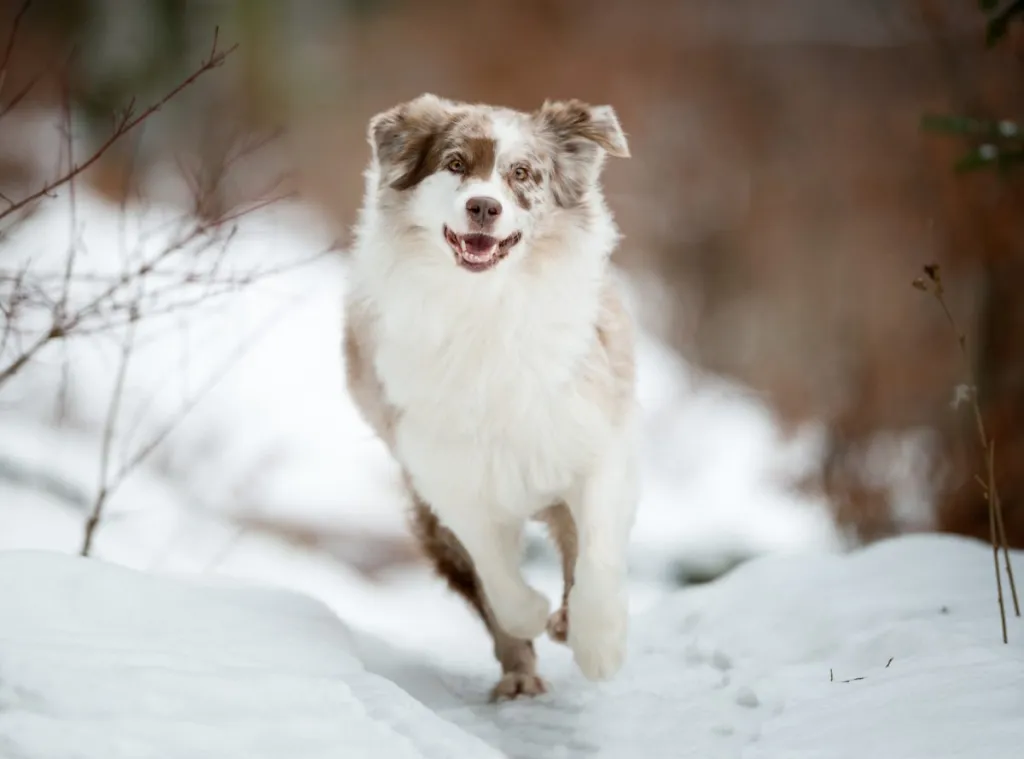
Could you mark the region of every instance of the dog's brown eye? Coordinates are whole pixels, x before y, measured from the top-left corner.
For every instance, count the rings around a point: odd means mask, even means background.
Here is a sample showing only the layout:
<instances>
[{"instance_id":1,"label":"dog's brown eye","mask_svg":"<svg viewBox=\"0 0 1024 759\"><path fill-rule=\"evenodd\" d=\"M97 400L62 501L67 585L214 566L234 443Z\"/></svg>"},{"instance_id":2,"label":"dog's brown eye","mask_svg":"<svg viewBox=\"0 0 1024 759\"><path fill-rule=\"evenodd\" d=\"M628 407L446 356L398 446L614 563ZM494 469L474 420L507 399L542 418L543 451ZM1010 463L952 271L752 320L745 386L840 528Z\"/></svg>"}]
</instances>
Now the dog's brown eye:
<instances>
[{"instance_id":1,"label":"dog's brown eye","mask_svg":"<svg viewBox=\"0 0 1024 759\"><path fill-rule=\"evenodd\" d=\"M514 169L513 174L514 178L518 181L526 181L529 177L529 170L524 166L518 166Z\"/></svg>"},{"instance_id":2,"label":"dog's brown eye","mask_svg":"<svg viewBox=\"0 0 1024 759\"><path fill-rule=\"evenodd\" d=\"M463 174L465 171L465 163L459 158L451 158L446 165L446 169L451 172L457 174Z\"/></svg>"}]
</instances>

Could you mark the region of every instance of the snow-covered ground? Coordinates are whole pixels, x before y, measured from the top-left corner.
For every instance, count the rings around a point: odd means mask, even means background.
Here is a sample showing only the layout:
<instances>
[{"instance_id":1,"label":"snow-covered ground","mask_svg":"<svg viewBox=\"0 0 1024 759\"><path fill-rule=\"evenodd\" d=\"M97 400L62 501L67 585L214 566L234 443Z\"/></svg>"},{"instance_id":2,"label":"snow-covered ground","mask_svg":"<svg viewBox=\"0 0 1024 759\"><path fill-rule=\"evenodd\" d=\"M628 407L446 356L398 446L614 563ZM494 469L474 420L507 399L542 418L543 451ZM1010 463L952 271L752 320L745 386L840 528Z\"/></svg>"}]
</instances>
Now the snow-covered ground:
<instances>
[{"instance_id":1,"label":"snow-covered ground","mask_svg":"<svg viewBox=\"0 0 1024 759\"><path fill-rule=\"evenodd\" d=\"M0 755L12 759L124 759L206 757L221 759L380 757L400 759L446 759L453 756L496 757L500 754L429 711L388 681L367 671L351 652L350 636L332 613L314 601L284 592L215 585L198 586L97 562L53 554L10 552L0 555L0 620Z\"/></svg>"},{"instance_id":2,"label":"snow-covered ground","mask_svg":"<svg viewBox=\"0 0 1024 759\"><path fill-rule=\"evenodd\" d=\"M0 757L466 757L681 756L715 757L969 756L1000 757L999 731L1020 742L1021 723L999 717L1021 709L1021 645L996 646L990 555L973 543L936 538L899 540L845 559L834 554L842 544L820 500L789 487L818 456L814 429L786 439L767 408L739 387L698 373L646 334L641 339L639 373L644 419L644 491L632 554L634 630L630 663L621 678L600 688L582 682L564 649L542 640L538 650L554 691L539 701L491 707L483 702L496 674L488 639L470 612L411 558L395 468L345 396L340 352L343 258L332 254L184 311L139 322L112 446L111 473L168 430L165 441L112 493L93 553L103 562L73 559L98 482L101 440L118 365L119 335L91 336L54 347L0 391L0 551L0 624ZM79 275L118 273L125 256L144 256L166 247L180 225L165 206L123 213L80 188L75 209ZM332 236L305 207L284 204L242 219L217 271L245 273L305 260L328 247ZM54 273L59 285L70 229L66 195L49 201L4 244L4 265ZM557 566L539 542L531 547L527 574L553 597L560 590ZM714 573L740 559L765 554L713 585L678 591L678 577ZM186 286L162 297L186 301L195 293Z\"/></svg>"},{"instance_id":3,"label":"snow-covered ground","mask_svg":"<svg viewBox=\"0 0 1024 759\"><path fill-rule=\"evenodd\" d=\"M375 640L353 635L323 605L291 593L208 581L198 584L52 553L10 552L0 555L0 755L13 759L278 758L398 759L463 757L648 759L947 758L1016 759L1024 742L1024 625L1013 619L1011 646L1000 644L992 589L990 551L980 543L946 536L899 538L847 556L761 557L713 584L677 592L635 619L628 664L618 679L598 687L587 683L563 660L547 667L554 688L540 699L495 705L484 702L493 673L484 658L468 673L428 664Z\"/></svg>"}]
</instances>

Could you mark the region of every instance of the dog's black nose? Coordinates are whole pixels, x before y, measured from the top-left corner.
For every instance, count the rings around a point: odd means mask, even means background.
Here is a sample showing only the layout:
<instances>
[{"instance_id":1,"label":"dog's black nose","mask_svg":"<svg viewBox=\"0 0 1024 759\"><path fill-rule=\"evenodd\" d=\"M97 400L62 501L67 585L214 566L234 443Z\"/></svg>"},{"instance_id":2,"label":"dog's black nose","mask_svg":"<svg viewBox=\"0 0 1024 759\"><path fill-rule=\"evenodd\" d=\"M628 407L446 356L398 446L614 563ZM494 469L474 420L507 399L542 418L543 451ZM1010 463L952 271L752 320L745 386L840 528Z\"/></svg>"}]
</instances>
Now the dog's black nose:
<instances>
[{"instance_id":1,"label":"dog's black nose","mask_svg":"<svg viewBox=\"0 0 1024 759\"><path fill-rule=\"evenodd\" d=\"M466 210L471 220L475 223L482 226L488 225L497 219L500 215L502 211L502 205L495 199L487 197L472 197L466 203Z\"/></svg>"}]
</instances>

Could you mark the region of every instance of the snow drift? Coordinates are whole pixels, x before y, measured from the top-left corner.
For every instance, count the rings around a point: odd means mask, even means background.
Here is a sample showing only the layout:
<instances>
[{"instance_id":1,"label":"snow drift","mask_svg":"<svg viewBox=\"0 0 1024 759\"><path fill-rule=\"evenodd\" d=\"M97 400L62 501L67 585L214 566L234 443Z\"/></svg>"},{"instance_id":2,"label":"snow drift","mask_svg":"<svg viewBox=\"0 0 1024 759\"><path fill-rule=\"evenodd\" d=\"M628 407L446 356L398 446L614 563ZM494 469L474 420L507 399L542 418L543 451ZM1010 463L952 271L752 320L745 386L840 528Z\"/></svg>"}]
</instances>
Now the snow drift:
<instances>
[{"instance_id":1,"label":"snow drift","mask_svg":"<svg viewBox=\"0 0 1024 759\"><path fill-rule=\"evenodd\" d=\"M676 592L634 619L630 657L621 677L598 688L583 681L566 657L546 661L554 689L543 698L494 706L485 701L493 663L482 655L457 672L434 667L387 645L351 634L325 607L292 593L219 582L202 584L44 552L0 553L0 755L22 759L136 759L147 757L403 759L584 757L666 759L811 759L891 759L1016 758L1024 741L1024 623L1011 619L1011 645L1000 643L988 546L956 537L922 536L894 539L846 556L777 556L753 560L714 584Z\"/></svg>"}]
</instances>

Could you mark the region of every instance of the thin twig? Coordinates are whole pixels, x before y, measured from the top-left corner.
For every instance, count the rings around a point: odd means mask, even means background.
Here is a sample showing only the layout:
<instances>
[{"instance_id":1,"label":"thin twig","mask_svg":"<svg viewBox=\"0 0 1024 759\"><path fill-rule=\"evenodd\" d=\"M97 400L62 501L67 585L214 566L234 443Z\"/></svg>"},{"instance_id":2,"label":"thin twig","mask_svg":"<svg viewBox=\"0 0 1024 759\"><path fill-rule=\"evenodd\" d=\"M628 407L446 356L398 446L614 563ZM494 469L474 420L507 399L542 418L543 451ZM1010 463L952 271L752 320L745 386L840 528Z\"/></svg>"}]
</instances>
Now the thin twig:
<instances>
[{"instance_id":1,"label":"thin twig","mask_svg":"<svg viewBox=\"0 0 1024 759\"><path fill-rule=\"evenodd\" d=\"M217 218L213 226L220 226L235 221L241 217L270 206L289 200L294 199L298 194L294 191L289 191L281 194L268 197L262 200L251 203L239 209L232 211Z\"/></svg>"},{"instance_id":2,"label":"thin twig","mask_svg":"<svg viewBox=\"0 0 1024 759\"><path fill-rule=\"evenodd\" d=\"M66 312L70 292L78 241L76 181L73 175L69 180L70 226L69 246L66 258L62 290L58 308L58 318L63 322ZM65 77L62 88L67 158L69 170L74 168L74 155L70 88Z\"/></svg>"},{"instance_id":3,"label":"thin twig","mask_svg":"<svg viewBox=\"0 0 1024 759\"><path fill-rule=\"evenodd\" d=\"M63 324L55 320L50 329L39 335L6 367L0 370L0 386L17 374L51 342L77 335L96 334L123 326L131 315L121 319L111 318L118 312L130 307L118 301L118 296L138 281L173 274L155 268L205 233L201 227L195 227L180 239L128 272L122 274L113 279L97 280L109 283L98 295L67 317ZM304 267L328 255L328 250L285 264L231 278L227 277L216 278L209 282L201 280L210 287L207 292L158 307L152 306L146 308L144 314L147 319L169 315L236 292L257 282ZM148 292L146 298L150 301L162 295L170 294L193 283L189 281L176 281ZM101 324L91 324L97 318L103 320ZM254 209L250 208L245 211L250 214Z\"/></svg>"},{"instance_id":4,"label":"thin twig","mask_svg":"<svg viewBox=\"0 0 1024 759\"><path fill-rule=\"evenodd\" d=\"M68 56L58 63L58 60L51 61L44 67L43 71L33 74L17 93L5 104L0 109L0 119L2 119L22 102L35 87L40 80L53 69L59 69L66 78L71 60L76 52L73 47ZM3 198L7 203L12 204L10 198Z\"/></svg>"},{"instance_id":5,"label":"thin twig","mask_svg":"<svg viewBox=\"0 0 1024 759\"><path fill-rule=\"evenodd\" d=\"M940 268L936 263L923 266L925 276L915 279L912 284L917 289L931 294L939 304L955 336L969 384L968 395L973 414L977 436L985 458L986 475L984 479L976 475L976 479L988 505L991 540L993 551L1003 642L1008 643L1005 607L1002 585L1002 577L999 561L999 550L1003 551L1011 597L1013 601L1016 616L1021 617L1019 603L1002 512L1002 505L995 476L995 442L988 436L978 396L978 385L970 352L968 348L966 335L959 327L947 303Z\"/></svg>"},{"instance_id":6,"label":"thin twig","mask_svg":"<svg viewBox=\"0 0 1024 759\"><path fill-rule=\"evenodd\" d=\"M9 339L15 331L15 320L23 302L26 298L24 292L25 280L31 265L31 260L27 258L17 272L10 277L11 287L6 304L0 301L0 310L5 318L3 332L0 336L0 358L5 354Z\"/></svg>"},{"instance_id":7,"label":"thin twig","mask_svg":"<svg viewBox=\"0 0 1024 759\"><path fill-rule=\"evenodd\" d=\"M7 366L0 369L0 387L21 370L52 341L64 338L80 330L88 319L103 315L102 307L116 304L116 297L140 279L161 274L158 267L175 254L212 231L291 196L282 195L241 208L211 222L195 223L176 240L150 259L144 261L131 270L116 277L102 291L73 313L61 319L56 311L50 329L40 335ZM260 278L306 264L325 254L319 253L307 259L239 279L233 286L245 286ZM213 246L217 241L216 237L206 238L198 253ZM233 232L228 234L229 239L233 236Z\"/></svg>"},{"instance_id":8,"label":"thin twig","mask_svg":"<svg viewBox=\"0 0 1024 759\"><path fill-rule=\"evenodd\" d=\"M995 501L993 510L995 515L997 534L1000 544L1003 550L1005 567L1007 574L1011 593L1011 597L1014 606L1015 616L1021 617L1021 613L1018 595L1016 588L1015 580L1009 554L1008 543L1002 510L1002 504L1000 496L997 489L992 490ZM994 460L992 465L994 469Z\"/></svg>"},{"instance_id":9,"label":"thin twig","mask_svg":"<svg viewBox=\"0 0 1024 759\"><path fill-rule=\"evenodd\" d=\"M137 316L129 322L125 330L114 387L109 405L103 434L100 461L100 480L92 511L86 523L81 551L81 556L89 556L95 531L101 521L106 503L117 483L110 484L110 456L116 427L120 412L120 408L124 393L125 380L132 352L136 325L138 320Z\"/></svg>"},{"instance_id":10,"label":"thin twig","mask_svg":"<svg viewBox=\"0 0 1024 759\"><path fill-rule=\"evenodd\" d=\"M42 77L41 73L33 75L14 96L4 105L0 109L0 119L3 119L6 115L17 107L28 95ZM10 204L12 204L11 200L5 197L4 200Z\"/></svg>"},{"instance_id":11,"label":"thin twig","mask_svg":"<svg viewBox=\"0 0 1024 759\"><path fill-rule=\"evenodd\" d=\"M26 349L23 349L10 365L0 371L0 385L7 381L27 365L37 353L53 340L59 338L63 333L58 329L54 327L38 336L36 340Z\"/></svg>"},{"instance_id":12,"label":"thin twig","mask_svg":"<svg viewBox=\"0 0 1024 759\"><path fill-rule=\"evenodd\" d=\"M12 55L20 25L31 4L32 0L24 0L13 21L11 30L5 48L4 56L0 65L0 92L2 92L8 69L8 66Z\"/></svg>"},{"instance_id":13,"label":"thin twig","mask_svg":"<svg viewBox=\"0 0 1024 759\"><path fill-rule=\"evenodd\" d=\"M999 564L999 543L996 525L996 517L994 463L993 455L987 455L988 490L990 537L992 547L997 589L997 596L1000 613L1003 643L1008 643L1008 637L1004 597L1003 599L1002 579ZM987 454L992 449L986 449Z\"/></svg>"},{"instance_id":14,"label":"thin twig","mask_svg":"<svg viewBox=\"0 0 1024 759\"><path fill-rule=\"evenodd\" d=\"M62 320L58 318L60 314L55 314L51 328L44 332L8 366L0 370L0 387L16 374L44 348L52 341L65 337L86 319L97 312L100 307L125 287L147 274L157 265L186 244L193 236L189 236L186 240L168 247L153 259L145 262L130 272L124 273L98 295L74 314Z\"/></svg>"},{"instance_id":15,"label":"thin twig","mask_svg":"<svg viewBox=\"0 0 1024 759\"><path fill-rule=\"evenodd\" d=\"M240 358L251 349L265 333L262 327L255 330L229 354L217 369L190 399L183 404L174 418L141 447L111 476L110 471L110 457L121 404L124 394L125 378L134 343L134 332L138 318L129 324L122 344L121 357L104 429L101 453L100 482L91 514L85 526L81 555L88 556L91 549L95 532L102 520L104 508L112 495L143 462L160 446L229 372ZM285 305L280 310L266 320L263 326L268 326L284 312ZM291 305L300 300L300 296L295 296L287 305Z\"/></svg>"}]
</instances>

